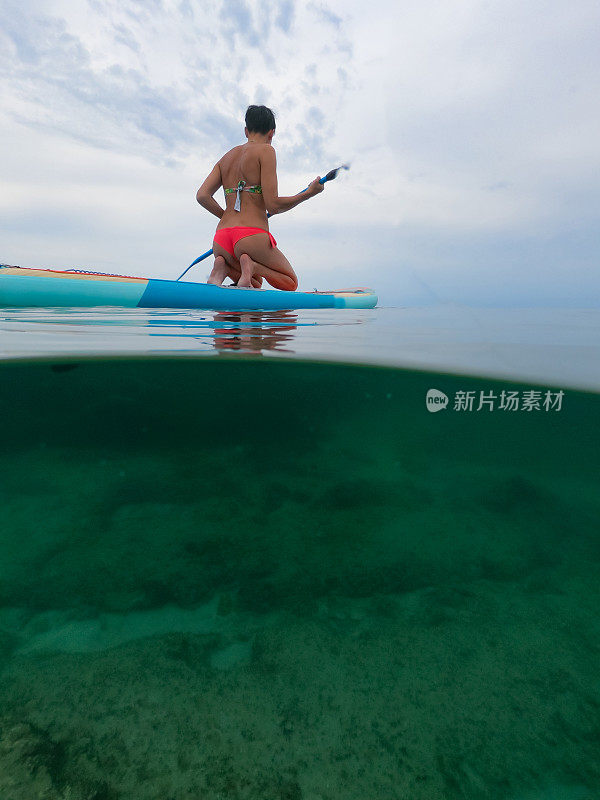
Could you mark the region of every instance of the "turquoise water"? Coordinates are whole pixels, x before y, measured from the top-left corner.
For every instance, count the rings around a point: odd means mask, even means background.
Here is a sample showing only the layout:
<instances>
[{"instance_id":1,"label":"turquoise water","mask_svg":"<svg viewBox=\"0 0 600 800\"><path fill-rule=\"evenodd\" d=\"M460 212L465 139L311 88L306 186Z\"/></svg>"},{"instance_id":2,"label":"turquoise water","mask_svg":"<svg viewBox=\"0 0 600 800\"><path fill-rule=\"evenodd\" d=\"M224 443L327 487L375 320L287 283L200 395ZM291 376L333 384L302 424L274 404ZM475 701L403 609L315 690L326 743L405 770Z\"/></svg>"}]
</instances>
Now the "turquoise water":
<instances>
[{"instance_id":1,"label":"turquoise water","mask_svg":"<svg viewBox=\"0 0 600 800\"><path fill-rule=\"evenodd\" d=\"M1 312L0 409L3 426L0 454L0 798L10 800L183 800L493 799L504 800L591 800L600 796L600 623L600 501L598 493L598 312L538 312L435 308L278 315L96 311ZM432 414L425 399L432 388L448 397L448 406ZM462 396L473 397L473 410L455 408ZM513 392L519 407L499 407Z\"/></svg>"}]
</instances>

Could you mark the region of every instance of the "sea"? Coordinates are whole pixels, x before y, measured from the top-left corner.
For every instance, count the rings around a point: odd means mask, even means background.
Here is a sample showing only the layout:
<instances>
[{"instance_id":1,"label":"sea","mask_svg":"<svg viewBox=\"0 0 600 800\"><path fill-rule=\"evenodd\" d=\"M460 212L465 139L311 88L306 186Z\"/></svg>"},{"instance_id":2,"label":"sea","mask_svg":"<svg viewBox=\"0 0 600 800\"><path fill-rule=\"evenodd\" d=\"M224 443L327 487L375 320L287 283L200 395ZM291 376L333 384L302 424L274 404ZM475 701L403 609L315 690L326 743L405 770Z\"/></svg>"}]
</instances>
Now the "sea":
<instances>
[{"instance_id":1,"label":"sea","mask_svg":"<svg viewBox=\"0 0 600 800\"><path fill-rule=\"evenodd\" d=\"M600 783L600 308L489 308L444 304L419 307L245 313L156 309L0 309L0 800L599 800Z\"/></svg>"}]
</instances>

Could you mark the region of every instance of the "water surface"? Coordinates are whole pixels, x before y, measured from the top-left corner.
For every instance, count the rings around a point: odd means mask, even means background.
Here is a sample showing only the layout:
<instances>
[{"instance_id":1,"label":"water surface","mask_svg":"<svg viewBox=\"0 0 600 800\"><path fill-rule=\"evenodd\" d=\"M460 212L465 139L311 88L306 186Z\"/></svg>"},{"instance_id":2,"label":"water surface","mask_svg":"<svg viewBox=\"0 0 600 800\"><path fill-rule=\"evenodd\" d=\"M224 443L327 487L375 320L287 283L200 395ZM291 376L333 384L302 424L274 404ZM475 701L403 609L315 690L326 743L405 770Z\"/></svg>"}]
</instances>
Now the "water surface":
<instances>
[{"instance_id":1,"label":"water surface","mask_svg":"<svg viewBox=\"0 0 600 800\"><path fill-rule=\"evenodd\" d=\"M600 389L600 309L501 309L448 305L415 308L379 308L368 310L334 310L232 313L190 310L101 308L93 309L0 309L0 357L78 354L131 354L176 353L190 355L229 352L344 361L457 371L471 374L554 382L576 387Z\"/></svg>"}]
</instances>

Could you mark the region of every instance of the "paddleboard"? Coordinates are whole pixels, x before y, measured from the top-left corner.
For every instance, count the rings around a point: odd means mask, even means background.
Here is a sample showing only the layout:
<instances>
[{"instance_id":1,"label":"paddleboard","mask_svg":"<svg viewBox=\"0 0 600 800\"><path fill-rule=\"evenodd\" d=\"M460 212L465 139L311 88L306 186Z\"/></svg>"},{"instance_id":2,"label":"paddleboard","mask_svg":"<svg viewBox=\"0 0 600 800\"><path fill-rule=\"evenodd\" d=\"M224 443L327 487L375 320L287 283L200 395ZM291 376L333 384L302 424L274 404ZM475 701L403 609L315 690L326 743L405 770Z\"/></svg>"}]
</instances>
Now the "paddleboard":
<instances>
[{"instance_id":1,"label":"paddleboard","mask_svg":"<svg viewBox=\"0 0 600 800\"><path fill-rule=\"evenodd\" d=\"M0 307L87 307L106 306L152 308L201 308L211 310L271 310L325 308L372 308L376 306L378 298L372 289L357 287L332 291L295 292L270 289L249 289L200 283L116 275L80 270L37 269L6 265L0 265Z\"/></svg>"}]
</instances>

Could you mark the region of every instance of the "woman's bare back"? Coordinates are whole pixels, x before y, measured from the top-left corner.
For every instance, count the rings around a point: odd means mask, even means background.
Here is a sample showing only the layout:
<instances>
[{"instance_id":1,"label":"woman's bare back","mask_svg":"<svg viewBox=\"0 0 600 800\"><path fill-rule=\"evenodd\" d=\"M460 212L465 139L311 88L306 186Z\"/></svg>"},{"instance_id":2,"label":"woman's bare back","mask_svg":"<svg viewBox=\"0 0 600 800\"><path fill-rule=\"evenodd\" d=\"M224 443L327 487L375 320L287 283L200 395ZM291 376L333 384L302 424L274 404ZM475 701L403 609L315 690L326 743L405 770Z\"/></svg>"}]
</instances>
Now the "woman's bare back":
<instances>
[{"instance_id":1,"label":"woman's bare back","mask_svg":"<svg viewBox=\"0 0 600 800\"><path fill-rule=\"evenodd\" d=\"M235 147L224 155L218 163L224 188L237 188L239 180L244 180L247 186L261 185L261 167L259 157L260 149L266 146L261 143L249 143ZM223 228L237 226L258 227L268 231L267 212L262 194L243 191L240 195L240 212L234 210L236 193L225 194L225 211L216 228Z\"/></svg>"}]
</instances>

